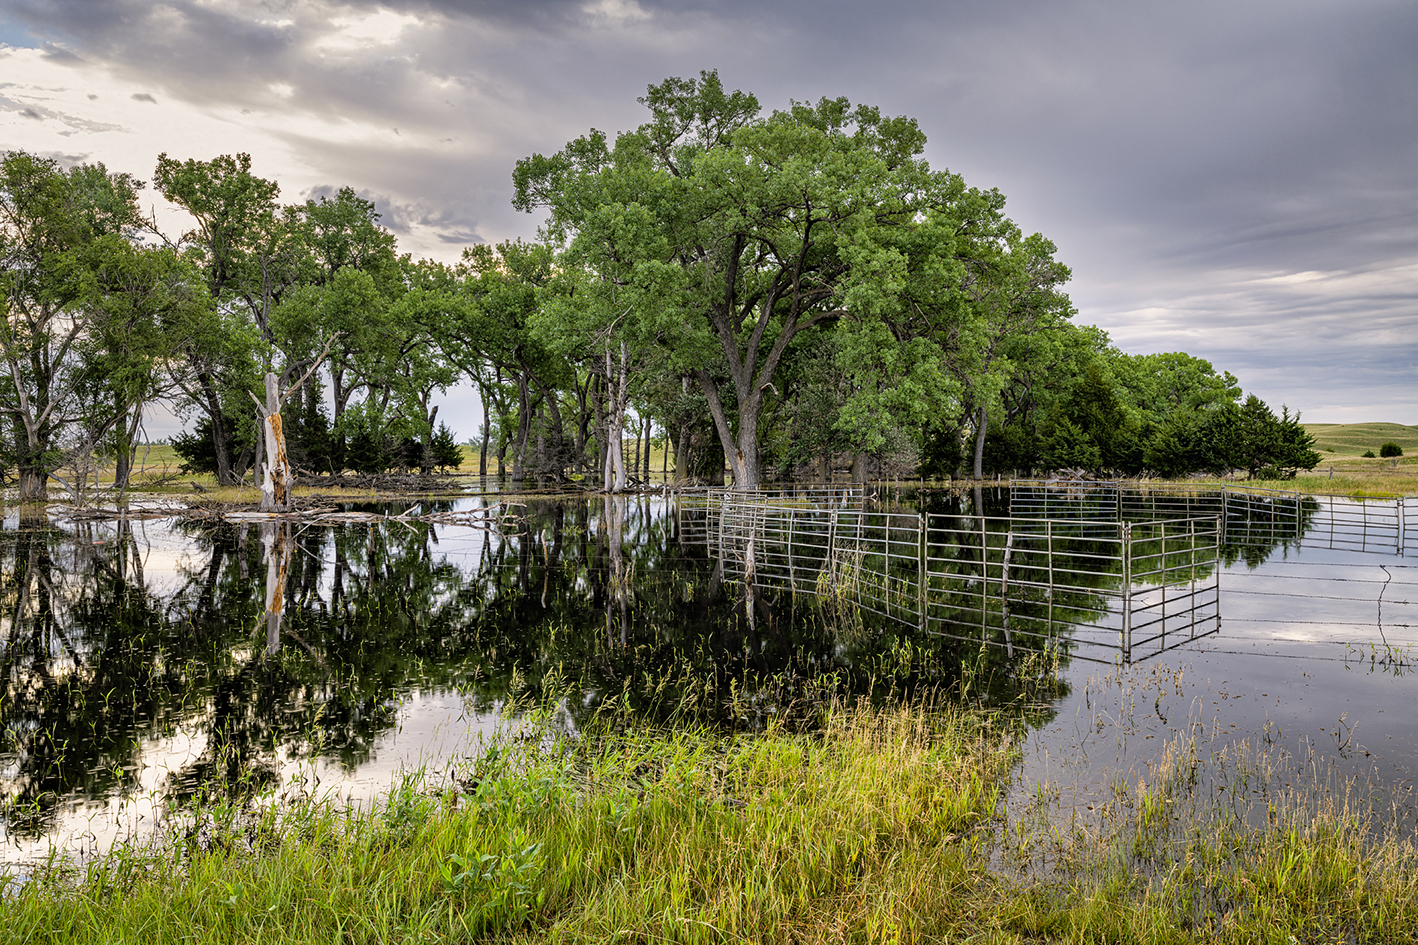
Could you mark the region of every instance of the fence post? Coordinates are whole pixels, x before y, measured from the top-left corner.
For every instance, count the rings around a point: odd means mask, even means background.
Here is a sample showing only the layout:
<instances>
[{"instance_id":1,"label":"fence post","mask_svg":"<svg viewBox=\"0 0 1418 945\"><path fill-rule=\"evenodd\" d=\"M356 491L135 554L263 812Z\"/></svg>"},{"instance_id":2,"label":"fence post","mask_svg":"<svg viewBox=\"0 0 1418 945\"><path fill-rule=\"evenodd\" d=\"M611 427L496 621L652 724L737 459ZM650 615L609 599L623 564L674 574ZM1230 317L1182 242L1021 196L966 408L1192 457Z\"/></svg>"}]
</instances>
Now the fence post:
<instances>
[{"instance_id":1,"label":"fence post","mask_svg":"<svg viewBox=\"0 0 1418 945\"><path fill-rule=\"evenodd\" d=\"M1050 641L1053 636L1054 584L1054 569L1052 535L1052 519L1046 519L1047 576L1048 584L1047 626L1046 632Z\"/></svg>"},{"instance_id":2,"label":"fence post","mask_svg":"<svg viewBox=\"0 0 1418 945\"><path fill-rule=\"evenodd\" d=\"M1191 637L1195 639L1198 605L1196 590L1196 522L1195 518L1189 518L1190 543L1189 564L1189 578L1190 596L1189 601L1190 617L1188 621Z\"/></svg>"},{"instance_id":3,"label":"fence post","mask_svg":"<svg viewBox=\"0 0 1418 945\"><path fill-rule=\"evenodd\" d=\"M1123 522L1120 527L1120 540L1122 556L1123 580L1122 646L1123 656L1123 663L1131 663L1131 616L1132 606L1131 571L1131 523Z\"/></svg>"},{"instance_id":4,"label":"fence post","mask_svg":"<svg viewBox=\"0 0 1418 945\"><path fill-rule=\"evenodd\" d=\"M1167 619L1166 602L1168 571L1167 546L1167 522L1162 522L1160 526L1160 573L1158 577L1161 598L1160 609L1160 619L1161 645L1158 651L1165 650L1166 646L1165 633L1166 635Z\"/></svg>"},{"instance_id":5,"label":"fence post","mask_svg":"<svg viewBox=\"0 0 1418 945\"><path fill-rule=\"evenodd\" d=\"M717 552L721 557L724 555L725 541L725 533L724 535L725 524L728 500L726 496L720 496L719 503L717 546Z\"/></svg>"},{"instance_id":6,"label":"fence post","mask_svg":"<svg viewBox=\"0 0 1418 945\"><path fill-rule=\"evenodd\" d=\"M1221 567L1221 544L1218 538L1213 550L1214 554L1212 564L1213 583L1215 591L1216 630L1218 634L1221 627L1220 602L1221 598L1220 591Z\"/></svg>"},{"instance_id":7,"label":"fence post","mask_svg":"<svg viewBox=\"0 0 1418 945\"><path fill-rule=\"evenodd\" d=\"M1359 505L1361 512L1361 542L1360 547L1362 551L1367 551L1368 528L1367 515L1367 503L1362 497L1359 501Z\"/></svg>"},{"instance_id":8,"label":"fence post","mask_svg":"<svg viewBox=\"0 0 1418 945\"><path fill-rule=\"evenodd\" d=\"M920 615L919 627L923 632L926 628L928 622L927 613L927 586L928 576L927 553L927 516L923 513L918 513L918 599Z\"/></svg>"},{"instance_id":9,"label":"fence post","mask_svg":"<svg viewBox=\"0 0 1418 945\"><path fill-rule=\"evenodd\" d=\"M794 543L794 530L796 514L796 507L789 509L788 518L788 539L787 537L790 586L795 596L797 591L795 575L795 570L793 549Z\"/></svg>"},{"instance_id":10,"label":"fence post","mask_svg":"<svg viewBox=\"0 0 1418 945\"><path fill-rule=\"evenodd\" d=\"M1007 533L1006 542L1002 556L1000 589L1001 593L1002 619L1002 627L1005 638L1007 654L1011 659L1014 655L1010 628L1009 591L1010 568L1014 539L1014 533L1012 523Z\"/></svg>"},{"instance_id":11,"label":"fence post","mask_svg":"<svg viewBox=\"0 0 1418 945\"><path fill-rule=\"evenodd\" d=\"M1405 504L1404 497L1400 496L1397 500L1396 508L1397 520L1397 553L1399 557L1405 557L1405 529L1406 525L1405 518Z\"/></svg>"},{"instance_id":12,"label":"fence post","mask_svg":"<svg viewBox=\"0 0 1418 945\"><path fill-rule=\"evenodd\" d=\"M1226 529L1229 512L1228 504L1228 493L1227 488L1224 484L1221 489L1222 497L1222 504L1220 520L1219 536L1219 543L1224 544L1226 539Z\"/></svg>"}]
</instances>

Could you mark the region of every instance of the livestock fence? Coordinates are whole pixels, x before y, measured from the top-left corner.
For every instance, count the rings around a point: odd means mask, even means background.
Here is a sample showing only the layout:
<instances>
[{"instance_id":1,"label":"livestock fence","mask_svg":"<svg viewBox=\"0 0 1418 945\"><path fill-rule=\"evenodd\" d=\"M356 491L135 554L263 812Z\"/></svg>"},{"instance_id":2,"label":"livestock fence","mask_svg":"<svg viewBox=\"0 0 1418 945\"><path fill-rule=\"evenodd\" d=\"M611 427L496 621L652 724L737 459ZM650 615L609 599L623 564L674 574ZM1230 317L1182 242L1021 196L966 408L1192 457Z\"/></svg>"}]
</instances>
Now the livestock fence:
<instances>
[{"instance_id":1,"label":"livestock fence","mask_svg":"<svg viewBox=\"0 0 1418 945\"><path fill-rule=\"evenodd\" d=\"M1319 495L1227 484L1211 489L1173 483L1117 483L1014 480L1008 483L1011 514L1121 521L1147 516L1214 517L1220 521L1222 543L1236 546L1281 544L1405 557L1418 554L1418 500Z\"/></svg>"},{"instance_id":2,"label":"livestock fence","mask_svg":"<svg viewBox=\"0 0 1418 945\"><path fill-rule=\"evenodd\" d=\"M681 542L699 545L722 561L726 576L759 588L776 588L858 608L939 636L998 645L1013 653L1016 647L1067 647L1072 656L1105 662L1140 660L1219 630L1219 573L1220 521L1215 515L1178 515L1134 521L1109 521L1100 507L1083 516L1055 515L1044 506L1036 514L999 516L878 510L859 488L816 487L781 493L708 490L679 496L677 527Z\"/></svg>"}]
</instances>

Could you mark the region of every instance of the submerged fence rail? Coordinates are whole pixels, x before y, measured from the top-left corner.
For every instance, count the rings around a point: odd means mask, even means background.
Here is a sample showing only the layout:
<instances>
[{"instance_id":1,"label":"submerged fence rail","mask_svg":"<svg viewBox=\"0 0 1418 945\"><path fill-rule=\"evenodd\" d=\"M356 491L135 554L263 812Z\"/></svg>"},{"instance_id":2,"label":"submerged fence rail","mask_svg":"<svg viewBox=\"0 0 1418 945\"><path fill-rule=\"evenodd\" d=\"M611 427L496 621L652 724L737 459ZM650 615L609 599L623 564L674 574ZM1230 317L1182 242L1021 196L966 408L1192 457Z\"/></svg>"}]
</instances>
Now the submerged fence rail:
<instances>
[{"instance_id":1,"label":"submerged fence rail","mask_svg":"<svg viewBox=\"0 0 1418 945\"><path fill-rule=\"evenodd\" d=\"M716 491L681 497L678 526L681 542L697 543L722 560L726 575L751 585L814 593L826 601L851 605L941 636L981 641L1006 647L1068 645L1075 656L1107 662L1145 658L1219 629L1218 558L1221 528L1217 518L1179 516L1138 522L1104 520L1102 516L1074 518L937 514L872 510L851 491L823 489L786 495Z\"/></svg>"}]
</instances>

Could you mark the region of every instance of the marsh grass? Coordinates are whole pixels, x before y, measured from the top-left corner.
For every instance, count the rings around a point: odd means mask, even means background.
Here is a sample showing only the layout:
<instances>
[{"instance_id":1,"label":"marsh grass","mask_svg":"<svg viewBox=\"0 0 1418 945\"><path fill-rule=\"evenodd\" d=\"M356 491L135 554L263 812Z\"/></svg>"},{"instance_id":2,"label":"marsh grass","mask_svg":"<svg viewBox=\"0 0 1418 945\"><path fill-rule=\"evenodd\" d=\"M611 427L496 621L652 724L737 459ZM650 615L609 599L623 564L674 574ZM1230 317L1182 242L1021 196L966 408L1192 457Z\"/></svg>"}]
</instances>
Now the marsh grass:
<instances>
[{"instance_id":1,"label":"marsh grass","mask_svg":"<svg viewBox=\"0 0 1418 945\"><path fill-rule=\"evenodd\" d=\"M1009 913L1015 930L1044 940L1146 942L1409 942L1418 934L1418 850L1412 840L1412 818L1394 802L1392 793L1327 769L1306 744L1292 754L1272 744L1240 742L1202 758L1193 739L1179 736L1133 783L1120 777L1095 815L1065 817L1042 801L1010 829L1006 846L1018 878Z\"/></svg>"},{"instance_id":2,"label":"marsh grass","mask_svg":"<svg viewBox=\"0 0 1418 945\"><path fill-rule=\"evenodd\" d=\"M55 862L37 869L28 882L11 881L0 904L0 938L28 942L256 942L540 940L717 941L887 939L926 925L941 932L962 918L942 905L982 877L973 867L999 805L1011 756L1005 734L967 713L834 709L815 735L773 728L752 736L724 737L705 730L630 731L576 739L509 736L439 786L423 777L408 777L368 811L324 801L224 808L202 832L186 831L149 846L132 846L77 867Z\"/></svg>"},{"instance_id":3,"label":"marsh grass","mask_svg":"<svg viewBox=\"0 0 1418 945\"><path fill-rule=\"evenodd\" d=\"M1068 941L1089 942L1410 942L1418 931L1418 852L1379 792L1324 772L1314 754L1239 743L1202 758L1195 741L1179 737L1135 779L1119 777L1099 811L1084 817L1063 811L1046 785L1016 817L1003 814L1018 730L1002 716L962 708L835 706L811 733L774 725L751 735L725 735L702 727L633 727L611 712L578 736L552 736L554 710L523 718L475 758L438 778L423 772L403 778L375 805L363 809L301 795L281 802L214 796L181 830L77 865L55 859L8 883L0 900L0 940L8 942L608 942Z\"/></svg>"},{"instance_id":4,"label":"marsh grass","mask_svg":"<svg viewBox=\"0 0 1418 945\"><path fill-rule=\"evenodd\" d=\"M610 942L1043 942L1411 942L1418 934L1418 857L1408 816L1381 790L1336 774L1303 744L1289 753L1270 740L1219 745L1179 735L1152 760L1116 779L1095 811L1068 810L1050 785L1013 786L1033 799L1013 814L1006 803L1019 754L1019 713L983 710L976 692L990 668L967 667L950 702L848 706L824 694L750 732L733 734L703 725L704 699L680 692L657 725L611 698L578 730L567 721L566 700L580 698L579 683L548 684L535 705L512 704L502 730L481 751L446 772L404 776L374 805L355 807L290 786L282 793L215 789L171 817L166 832L85 861L52 860L2 880L0 942ZM1057 656L1040 655L1039 677L1057 677Z\"/></svg>"},{"instance_id":5,"label":"marsh grass","mask_svg":"<svg viewBox=\"0 0 1418 945\"><path fill-rule=\"evenodd\" d=\"M1382 498L1418 495L1418 457L1379 458L1343 457L1337 459L1324 454L1322 462L1314 471L1297 475L1294 479L1269 481L1255 480L1247 484L1320 495L1325 494L1347 495L1356 498Z\"/></svg>"}]
</instances>

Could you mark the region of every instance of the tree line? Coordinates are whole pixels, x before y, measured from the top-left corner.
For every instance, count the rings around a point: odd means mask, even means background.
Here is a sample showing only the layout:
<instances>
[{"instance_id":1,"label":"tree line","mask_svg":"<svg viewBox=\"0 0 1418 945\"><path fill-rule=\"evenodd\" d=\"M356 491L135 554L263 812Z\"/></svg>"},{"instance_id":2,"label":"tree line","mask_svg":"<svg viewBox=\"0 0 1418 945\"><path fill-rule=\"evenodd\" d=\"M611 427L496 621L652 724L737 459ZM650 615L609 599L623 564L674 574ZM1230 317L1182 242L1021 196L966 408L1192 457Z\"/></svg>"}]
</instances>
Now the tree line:
<instances>
[{"instance_id":1,"label":"tree line","mask_svg":"<svg viewBox=\"0 0 1418 945\"><path fill-rule=\"evenodd\" d=\"M258 462L260 412L251 408L269 371L282 388L309 374L280 416L292 465L311 473L453 466L462 458L436 402L452 385L471 380L483 400L478 472L509 467L512 484L586 478L615 493L631 481L621 446L631 417L664 430L678 476L752 487L777 476L823 477L848 464L859 479L881 474L982 475L999 470L1082 469L1172 475L1245 469L1253 476L1313 467L1320 459L1289 409L1277 414L1206 361L1183 354L1124 355L1098 329L1077 324L1064 287L1071 275L1043 235L1027 235L1004 214L1004 196L927 165L917 122L833 98L763 114L756 99L705 71L696 79L670 79L646 90L647 123L613 138L593 129L551 155L533 154L513 168L515 207L544 215L538 240L471 246L453 266L401 253L372 204L348 188L290 205L243 153L201 161L158 156L151 186L191 217L190 230L166 235L139 211L140 181L128 174L12 150L0 158L0 278L3 282L6 432L0 462L18 477L22 498L45 498L48 484L96 453L116 457L116 485L127 484L146 408L163 401L193 422L175 444L190 465L234 486Z\"/></svg>"}]
</instances>

